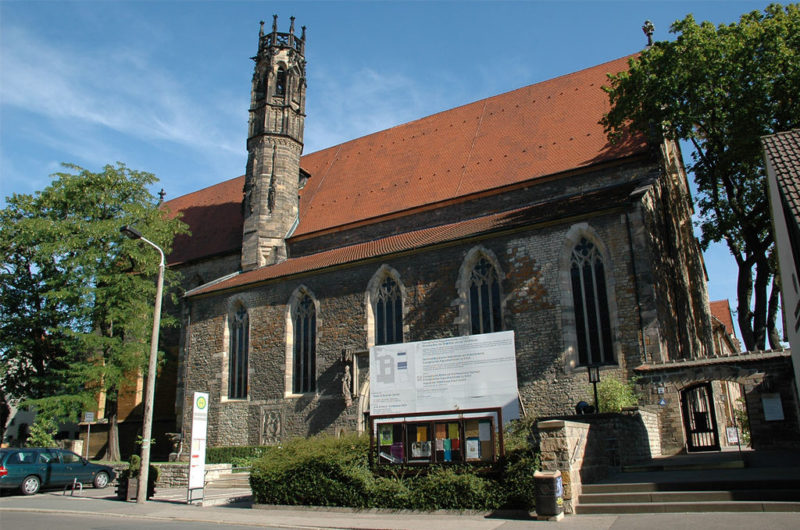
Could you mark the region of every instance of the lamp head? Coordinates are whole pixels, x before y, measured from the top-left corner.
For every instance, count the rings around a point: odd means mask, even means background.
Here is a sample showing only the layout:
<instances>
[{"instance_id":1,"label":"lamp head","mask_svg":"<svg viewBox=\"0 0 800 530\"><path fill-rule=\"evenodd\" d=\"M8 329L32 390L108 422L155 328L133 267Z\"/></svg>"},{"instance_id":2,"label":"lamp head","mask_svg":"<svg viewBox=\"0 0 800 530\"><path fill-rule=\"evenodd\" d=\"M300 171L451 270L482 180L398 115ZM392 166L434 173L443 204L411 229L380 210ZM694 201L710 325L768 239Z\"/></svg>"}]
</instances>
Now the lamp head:
<instances>
[{"instance_id":1,"label":"lamp head","mask_svg":"<svg viewBox=\"0 0 800 530\"><path fill-rule=\"evenodd\" d=\"M128 225L120 227L120 232L129 238L134 239L141 239L142 235L139 231Z\"/></svg>"}]
</instances>

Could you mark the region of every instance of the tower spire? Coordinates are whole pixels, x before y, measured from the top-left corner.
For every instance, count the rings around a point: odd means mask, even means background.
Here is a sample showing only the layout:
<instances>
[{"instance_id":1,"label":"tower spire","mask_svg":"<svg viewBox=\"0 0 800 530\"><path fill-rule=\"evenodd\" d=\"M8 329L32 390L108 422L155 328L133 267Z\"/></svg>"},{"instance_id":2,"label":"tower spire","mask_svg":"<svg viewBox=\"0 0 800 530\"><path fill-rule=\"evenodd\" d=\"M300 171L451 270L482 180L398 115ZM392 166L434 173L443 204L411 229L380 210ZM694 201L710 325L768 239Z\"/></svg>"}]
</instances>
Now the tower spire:
<instances>
[{"instance_id":1,"label":"tower spire","mask_svg":"<svg viewBox=\"0 0 800 530\"><path fill-rule=\"evenodd\" d=\"M300 158L303 146L306 80L304 51L305 45L305 27L301 38L294 35L294 17L290 18L289 33L278 32L278 17L274 14L271 34L264 35L262 22L252 84L249 129L247 144L248 154L242 207L244 220L241 262L242 271L279 262L286 258L285 240L298 215L298 196L300 173Z\"/></svg>"}]
</instances>

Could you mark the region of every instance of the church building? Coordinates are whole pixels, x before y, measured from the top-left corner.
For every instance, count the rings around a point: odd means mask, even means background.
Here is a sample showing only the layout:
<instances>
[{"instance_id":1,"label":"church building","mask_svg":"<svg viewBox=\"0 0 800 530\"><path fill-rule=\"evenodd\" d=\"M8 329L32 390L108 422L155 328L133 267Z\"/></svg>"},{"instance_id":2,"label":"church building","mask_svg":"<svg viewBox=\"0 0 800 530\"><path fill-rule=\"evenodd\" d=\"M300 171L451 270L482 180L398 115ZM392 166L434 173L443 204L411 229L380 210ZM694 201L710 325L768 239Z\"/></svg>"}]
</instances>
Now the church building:
<instances>
[{"instance_id":1,"label":"church building","mask_svg":"<svg viewBox=\"0 0 800 530\"><path fill-rule=\"evenodd\" d=\"M369 349L374 346L513 330L520 408L523 414L539 416L571 414L579 401L594 402L586 368L599 365L601 378L631 379L640 365L713 356L712 327L702 255L692 230L692 202L677 143L632 133L611 144L599 122L610 107L606 93L607 75L627 69L627 57L434 114L310 154L303 154L306 91L305 28L298 35L293 22L288 33L260 30L252 84L245 175L166 202L165 207L182 214L192 233L176 239L168 266L182 271L184 284L177 407L186 437L191 429L192 392L209 392L208 445L269 445L292 437L366 430L369 410Z\"/></svg>"}]
</instances>

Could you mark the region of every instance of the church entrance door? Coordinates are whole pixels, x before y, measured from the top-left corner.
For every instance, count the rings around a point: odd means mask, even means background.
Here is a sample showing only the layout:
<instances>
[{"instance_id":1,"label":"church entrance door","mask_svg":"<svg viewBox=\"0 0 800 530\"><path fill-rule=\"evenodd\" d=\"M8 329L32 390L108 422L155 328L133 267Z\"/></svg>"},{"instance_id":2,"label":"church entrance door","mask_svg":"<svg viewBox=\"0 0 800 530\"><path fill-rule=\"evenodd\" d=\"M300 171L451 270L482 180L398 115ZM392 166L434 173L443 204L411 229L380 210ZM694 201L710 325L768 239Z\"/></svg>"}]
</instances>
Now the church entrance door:
<instances>
[{"instance_id":1,"label":"church entrance door","mask_svg":"<svg viewBox=\"0 0 800 530\"><path fill-rule=\"evenodd\" d=\"M719 437L712 397L712 389L710 381L690 386L681 391L681 405L688 452L715 451L720 449Z\"/></svg>"}]
</instances>

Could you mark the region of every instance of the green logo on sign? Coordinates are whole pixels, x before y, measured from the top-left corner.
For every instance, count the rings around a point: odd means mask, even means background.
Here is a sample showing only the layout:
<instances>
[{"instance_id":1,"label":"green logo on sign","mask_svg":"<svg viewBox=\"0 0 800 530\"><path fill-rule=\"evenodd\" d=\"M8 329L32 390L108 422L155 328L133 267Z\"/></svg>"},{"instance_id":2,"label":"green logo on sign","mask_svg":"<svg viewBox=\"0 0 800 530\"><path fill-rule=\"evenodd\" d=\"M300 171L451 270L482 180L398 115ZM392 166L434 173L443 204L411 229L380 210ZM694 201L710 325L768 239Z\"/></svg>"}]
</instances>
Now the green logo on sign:
<instances>
[{"instance_id":1,"label":"green logo on sign","mask_svg":"<svg viewBox=\"0 0 800 530\"><path fill-rule=\"evenodd\" d=\"M201 396L197 398L196 404L199 409L203 409L206 407L207 403L205 397Z\"/></svg>"}]
</instances>

